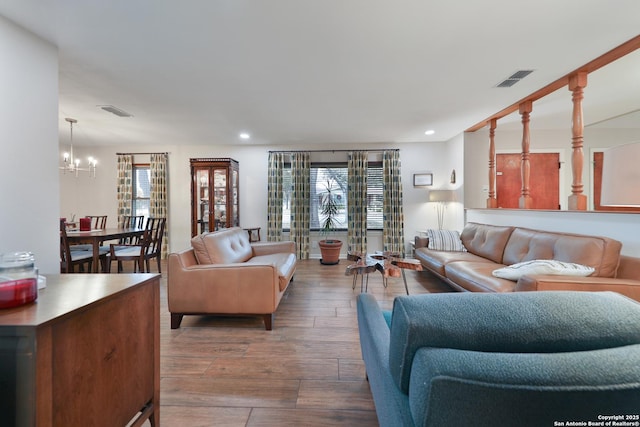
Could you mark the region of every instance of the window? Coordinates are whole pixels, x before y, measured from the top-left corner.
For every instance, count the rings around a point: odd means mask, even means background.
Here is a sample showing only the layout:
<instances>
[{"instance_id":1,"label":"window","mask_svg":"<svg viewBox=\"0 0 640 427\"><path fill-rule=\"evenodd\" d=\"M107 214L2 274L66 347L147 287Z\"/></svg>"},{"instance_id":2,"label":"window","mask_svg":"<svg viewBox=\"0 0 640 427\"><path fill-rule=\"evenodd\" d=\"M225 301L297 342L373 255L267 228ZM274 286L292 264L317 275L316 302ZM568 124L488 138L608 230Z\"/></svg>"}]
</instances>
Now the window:
<instances>
[{"instance_id":1,"label":"window","mask_svg":"<svg viewBox=\"0 0 640 427\"><path fill-rule=\"evenodd\" d=\"M338 229L347 230L348 224L347 220L348 207L347 168L346 164L312 164L310 173L311 197L310 213L311 211L310 226L311 230L319 230L323 219L321 214L320 201L322 195L329 185L338 202L343 205L338 217ZM383 229L383 172L381 163L369 163L368 168L367 187L367 229ZM290 165L286 165L283 174L283 212L282 227L287 231L290 227L291 201L292 186Z\"/></svg>"},{"instance_id":2,"label":"window","mask_svg":"<svg viewBox=\"0 0 640 427\"><path fill-rule=\"evenodd\" d=\"M149 217L150 199L150 164L133 164L133 171L132 194L132 215L138 216L143 215L147 218Z\"/></svg>"}]
</instances>

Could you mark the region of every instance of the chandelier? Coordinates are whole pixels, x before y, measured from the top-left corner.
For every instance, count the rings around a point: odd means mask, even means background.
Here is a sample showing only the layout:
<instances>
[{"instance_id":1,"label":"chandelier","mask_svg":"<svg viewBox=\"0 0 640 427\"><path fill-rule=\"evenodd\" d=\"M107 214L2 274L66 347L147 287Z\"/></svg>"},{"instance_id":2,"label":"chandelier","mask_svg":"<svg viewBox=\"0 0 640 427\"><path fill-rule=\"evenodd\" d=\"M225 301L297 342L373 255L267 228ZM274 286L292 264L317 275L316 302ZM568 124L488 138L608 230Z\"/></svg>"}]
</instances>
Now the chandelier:
<instances>
[{"instance_id":1,"label":"chandelier","mask_svg":"<svg viewBox=\"0 0 640 427\"><path fill-rule=\"evenodd\" d=\"M80 167L80 159L74 158L73 149L73 124L78 122L77 120L72 118L64 118L70 125L70 151L63 154L63 164L60 168L64 174L69 173L73 173L77 177L79 176L79 172L83 171L89 172L89 176L95 178L96 174L96 170L97 160L92 157L88 157L88 167L84 168Z\"/></svg>"}]
</instances>

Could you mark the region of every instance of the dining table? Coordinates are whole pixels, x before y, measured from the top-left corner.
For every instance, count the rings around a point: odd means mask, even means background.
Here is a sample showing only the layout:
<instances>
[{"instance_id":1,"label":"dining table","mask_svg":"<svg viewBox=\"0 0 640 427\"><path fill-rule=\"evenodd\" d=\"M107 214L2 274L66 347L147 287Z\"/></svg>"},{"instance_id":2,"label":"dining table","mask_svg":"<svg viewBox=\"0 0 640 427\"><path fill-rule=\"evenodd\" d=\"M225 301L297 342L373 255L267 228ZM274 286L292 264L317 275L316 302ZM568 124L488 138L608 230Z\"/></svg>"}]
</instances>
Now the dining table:
<instances>
[{"instance_id":1,"label":"dining table","mask_svg":"<svg viewBox=\"0 0 640 427\"><path fill-rule=\"evenodd\" d=\"M111 240L118 240L143 236L145 229L143 228L106 228L104 229L94 229L86 231L81 231L77 230L67 231L67 239L70 244L91 244L93 253L92 272L97 273L98 269L100 253L100 247L103 242Z\"/></svg>"}]
</instances>

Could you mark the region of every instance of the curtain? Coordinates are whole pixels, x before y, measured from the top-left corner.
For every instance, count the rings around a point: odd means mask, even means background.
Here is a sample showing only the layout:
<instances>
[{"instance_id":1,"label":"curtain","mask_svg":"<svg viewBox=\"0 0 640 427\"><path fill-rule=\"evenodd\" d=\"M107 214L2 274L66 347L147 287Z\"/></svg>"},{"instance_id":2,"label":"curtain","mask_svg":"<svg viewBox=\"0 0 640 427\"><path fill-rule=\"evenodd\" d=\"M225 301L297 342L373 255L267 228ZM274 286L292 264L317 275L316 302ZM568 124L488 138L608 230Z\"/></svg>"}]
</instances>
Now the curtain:
<instances>
[{"instance_id":1,"label":"curtain","mask_svg":"<svg viewBox=\"0 0 640 427\"><path fill-rule=\"evenodd\" d=\"M368 161L368 153L365 151L356 151L348 153L348 230L347 243L349 252L357 252L366 253L367 249L367 183Z\"/></svg>"},{"instance_id":2,"label":"curtain","mask_svg":"<svg viewBox=\"0 0 640 427\"><path fill-rule=\"evenodd\" d=\"M285 153L269 153L268 164L267 195L268 195L267 204L267 241L282 241L282 236L283 197L283 174Z\"/></svg>"},{"instance_id":3,"label":"curtain","mask_svg":"<svg viewBox=\"0 0 640 427\"><path fill-rule=\"evenodd\" d=\"M402 189L400 157L398 150L386 150L383 154L383 178L384 186L383 209L384 224L383 225L383 251L400 252L404 257L404 227L403 204L403 193Z\"/></svg>"},{"instance_id":4,"label":"curtain","mask_svg":"<svg viewBox=\"0 0 640 427\"><path fill-rule=\"evenodd\" d=\"M298 259L309 259L310 223L310 154L307 152L297 152L292 154L292 167L291 171L293 191L292 190L291 213L290 240L296 242L296 250Z\"/></svg>"},{"instance_id":5,"label":"curtain","mask_svg":"<svg viewBox=\"0 0 640 427\"><path fill-rule=\"evenodd\" d=\"M128 216L132 215L132 199L133 159L133 155L118 155L117 160L117 186L118 216L118 224L121 225L123 221L123 216Z\"/></svg>"},{"instance_id":6,"label":"curtain","mask_svg":"<svg viewBox=\"0 0 640 427\"><path fill-rule=\"evenodd\" d=\"M167 218L168 210L167 203L167 153L151 154L150 161L150 205L149 216L155 218ZM167 219L162 244L161 259L166 259L168 248L168 219Z\"/></svg>"}]
</instances>

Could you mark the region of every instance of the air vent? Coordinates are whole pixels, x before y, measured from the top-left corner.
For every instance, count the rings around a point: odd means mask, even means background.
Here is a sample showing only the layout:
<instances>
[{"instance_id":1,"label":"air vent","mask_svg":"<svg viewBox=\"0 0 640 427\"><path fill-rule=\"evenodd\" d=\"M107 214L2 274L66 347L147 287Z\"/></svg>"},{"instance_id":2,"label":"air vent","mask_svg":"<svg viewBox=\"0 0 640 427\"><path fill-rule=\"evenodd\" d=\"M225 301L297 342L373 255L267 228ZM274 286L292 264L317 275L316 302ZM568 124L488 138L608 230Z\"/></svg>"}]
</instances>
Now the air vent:
<instances>
[{"instance_id":1,"label":"air vent","mask_svg":"<svg viewBox=\"0 0 640 427\"><path fill-rule=\"evenodd\" d=\"M104 110L120 117L131 117L133 116L129 113L125 111L111 105L98 105L98 107Z\"/></svg>"},{"instance_id":2,"label":"air vent","mask_svg":"<svg viewBox=\"0 0 640 427\"><path fill-rule=\"evenodd\" d=\"M533 72L535 70L519 70L503 81L499 83L496 87L502 87L500 88L510 87L512 86Z\"/></svg>"}]
</instances>

